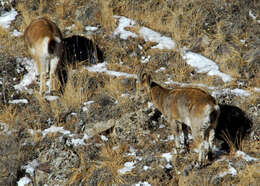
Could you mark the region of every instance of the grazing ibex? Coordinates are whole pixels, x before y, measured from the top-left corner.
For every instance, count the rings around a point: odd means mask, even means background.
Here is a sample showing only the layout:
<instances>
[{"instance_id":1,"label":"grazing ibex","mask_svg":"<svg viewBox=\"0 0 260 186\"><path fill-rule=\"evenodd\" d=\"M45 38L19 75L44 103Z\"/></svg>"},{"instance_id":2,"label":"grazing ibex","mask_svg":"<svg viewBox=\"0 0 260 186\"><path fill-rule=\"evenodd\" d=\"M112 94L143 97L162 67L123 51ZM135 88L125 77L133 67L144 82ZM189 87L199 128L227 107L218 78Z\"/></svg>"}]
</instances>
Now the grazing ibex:
<instances>
[{"instance_id":1,"label":"grazing ibex","mask_svg":"<svg viewBox=\"0 0 260 186\"><path fill-rule=\"evenodd\" d=\"M213 144L215 136L215 130L218 120L220 113L220 109L214 98L208 93L198 88L180 87L171 89L167 89L152 81L150 75L146 73L143 73L144 66L142 66L138 74L141 85L147 87L149 90L153 104L163 115L173 131L175 139L176 147L179 148L181 147L180 138L180 133L182 129L182 123L190 127L192 133L193 139L200 143L199 150L199 163L204 164L208 158L208 153L212 151ZM187 134L184 130L184 138L187 139Z\"/></svg>"},{"instance_id":2,"label":"grazing ibex","mask_svg":"<svg viewBox=\"0 0 260 186\"><path fill-rule=\"evenodd\" d=\"M31 22L29 26L26 29L24 35L25 43L28 45L29 51L36 63L38 72L40 75L40 93L43 94L46 92L46 79L47 73L49 73L50 83L50 91L56 91L56 76L55 74L57 70L59 63L61 63L63 50L63 40L61 32L55 23L44 17L35 20Z\"/></svg>"}]
</instances>

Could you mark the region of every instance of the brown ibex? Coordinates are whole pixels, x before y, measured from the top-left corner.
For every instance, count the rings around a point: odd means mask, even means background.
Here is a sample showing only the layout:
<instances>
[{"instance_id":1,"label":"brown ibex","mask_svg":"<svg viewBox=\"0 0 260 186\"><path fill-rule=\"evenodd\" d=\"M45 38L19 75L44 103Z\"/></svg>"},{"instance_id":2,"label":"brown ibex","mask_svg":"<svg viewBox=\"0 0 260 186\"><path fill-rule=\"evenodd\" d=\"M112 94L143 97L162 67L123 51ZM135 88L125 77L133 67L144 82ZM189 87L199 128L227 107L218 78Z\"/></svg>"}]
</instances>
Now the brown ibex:
<instances>
[{"instance_id":1,"label":"brown ibex","mask_svg":"<svg viewBox=\"0 0 260 186\"><path fill-rule=\"evenodd\" d=\"M38 72L40 75L40 93L43 94L46 92L46 77L49 72L50 82L50 91L56 91L56 73L59 63L61 63L63 50L63 44L62 40L63 40L61 32L55 23L44 17L32 21L25 31L24 34L25 43L28 45L29 51L36 63Z\"/></svg>"},{"instance_id":2,"label":"brown ibex","mask_svg":"<svg viewBox=\"0 0 260 186\"><path fill-rule=\"evenodd\" d=\"M180 132L182 132L182 123L190 127L192 133L193 139L200 143L199 150L199 162L201 165L205 163L208 158L208 153L212 151L215 135L215 131L218 120L220 113L220 108L215 99L208 93L198 88L184 87L180 87L171 89L167 89L163 87L155 82L151 80L151 76L147 73L143 73L144 66L142 66L138 74L139 82L140 80L141 86L147 87L150 93L152 101L155 107L162 113L166 120L170 125L173 132L176 145L177 148L181 148L180 137ZM184 138L187 139L188 132L184 132Z\"/></svg>"}]
</instances>

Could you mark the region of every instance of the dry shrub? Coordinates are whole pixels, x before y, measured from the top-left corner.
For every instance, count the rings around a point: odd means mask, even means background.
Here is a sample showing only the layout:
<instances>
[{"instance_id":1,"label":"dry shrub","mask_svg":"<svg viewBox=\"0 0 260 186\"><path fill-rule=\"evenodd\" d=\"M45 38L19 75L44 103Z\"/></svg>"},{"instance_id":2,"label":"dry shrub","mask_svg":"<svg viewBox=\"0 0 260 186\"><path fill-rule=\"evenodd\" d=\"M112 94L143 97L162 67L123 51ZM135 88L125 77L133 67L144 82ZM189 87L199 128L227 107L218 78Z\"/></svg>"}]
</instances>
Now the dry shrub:
<instances>
[{"instance_id":1,"label":"dry shrub","mask_svg":"<svg viewBox=\"0 0 260 186\"><path fill-rule=\"evenodd\" d=\"M88 75L86 69L85 71L84 67L79 67L81 68L77 68L77 73L71 68L69 68L68 73L68 81L66 85L65 91L62 97L61 98L61 102L68 108L76 108L82 103L88 99L88 97L93 93L88 88L86 85L88 79Z\"/></svg>"},{"instance_id":2,"label":"dry shrub","mask_svg":"<svg viewBox=\"0 0 260 186\"><path fill-rule=\"evenodd\" d=\"M255 163L257 164L249 165L243 170L239 172L238 177L239 175L239 180L240 180L238 184L240 186L244 186L248 185L255 186L259 185L260 181L260 163Z\"/></svg>"},{"instance_id":3,"label":"dry shrub","mask_svg":"<svg viewBox=\"0 0 260 186\"><path fill-rule=\"evenodd\" d=\"M120 145L118 148L114 149L111 145L107 144L106 145L102 147L100 154L100 160L98 161L93 161L87 162L84 158L84 154L80 154L81 167L77 169L75 169L73 174L68 182L68 185L74 184L85 183L82 185L88 185L89 182L91 178L95 173L98 170L105 170L109 172L110 175L111 173L112 178L107 178L107 180L102 180L95 178L97 180L97 184L100 185L105 185L122 184L126 183L122 176L118 173L118 170L123 167L124 162L128 161L132 158L126 157L125 158L124 154L128 149L128 145ZM126 175L128 174L127 172Z\"/></svg>"},{"instance_id":4,"label":"dry shrub","mask_svg":"<svg viewBox=\"0 0 260 186\"><path fill-rule=\"evenodd\" d=\"M7 124L9 127L14 128L17 122L19 121L18 116L19 115L18 111L16 107L12 105L8 105L10 106L4 106L4 107L0 113L0 122Z\"/></svg>"},{"instance_id":5,"label":"dry shrub","mask_svg":"<svg viewBox=\"0 0 260 186\"><path fill-rule=\"evenodd\" d=\"M101 24L105 29L108 34L109 34L114 31L115 25L115 23L113 15L113 9L111 5L111 0L99 0L99 4L101 9L101 21L100 19Z\"/></svg>"}]
</instances>

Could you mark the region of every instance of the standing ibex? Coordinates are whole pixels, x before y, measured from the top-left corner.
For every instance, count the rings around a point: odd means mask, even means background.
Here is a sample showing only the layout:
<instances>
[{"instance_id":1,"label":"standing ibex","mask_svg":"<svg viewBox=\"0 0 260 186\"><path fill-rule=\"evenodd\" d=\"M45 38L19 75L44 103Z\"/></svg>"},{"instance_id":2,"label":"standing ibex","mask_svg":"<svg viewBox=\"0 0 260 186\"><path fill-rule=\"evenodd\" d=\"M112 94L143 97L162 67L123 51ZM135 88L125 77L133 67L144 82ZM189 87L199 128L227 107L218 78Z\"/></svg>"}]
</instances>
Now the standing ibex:
<instances>
[{"instance_id":1,"label":"standing ibex","mask_svg":"<svg viewBox=\"0 0 260 186\"><path fill-rule=\"evenodd\" d=\"M215 136L215 130L218 120L220 113L220 109L216 101L211 95L204 91L198 88L180 87L172 89L172 90L164 88L151 80L151 76L147 73L143 73L144 66L142 66L140 72L139 70L138 76L142 86L146 86L149 90L153 104L164 116L173 131L177 148L180 148L180 133L182 129L182 123L190 127L192 133L193 139L198 140L197 142L200 142L199 153L199 163L203 165L208 158L208 154L212 149ZM184 132L184 138L187 139L187 134L188 133Z\"/></svg>"},{"instance_id":2,"label":"standing ibex","mask_svg":"<svg viewBox=\"0 0 260 186\"><path fill-rule=\"evenodd\" d=\"M47 73L49 73L50 79L50 91L56 90L56 79L55 74L58 66L62 59L63 47L62 36L61 32L55 23L54 23L48 19L43 17L44 18L39 18L31 22L29 26L25 29L24 37L25 41L28 46L30 53L36 62L38 72L40 75L40 93L43 94L46 92L46 79Z\"/></svg>"}]
</instances>

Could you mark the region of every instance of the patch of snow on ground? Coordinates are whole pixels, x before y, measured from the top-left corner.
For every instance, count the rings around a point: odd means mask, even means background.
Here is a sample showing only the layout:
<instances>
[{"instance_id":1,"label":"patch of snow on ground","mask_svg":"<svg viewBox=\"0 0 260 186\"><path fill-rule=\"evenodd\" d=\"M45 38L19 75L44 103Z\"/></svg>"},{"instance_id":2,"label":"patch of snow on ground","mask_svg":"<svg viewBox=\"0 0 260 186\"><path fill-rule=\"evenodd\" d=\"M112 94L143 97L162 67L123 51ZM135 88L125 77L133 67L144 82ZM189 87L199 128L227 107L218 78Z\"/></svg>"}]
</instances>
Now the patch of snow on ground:
<instances>
[{"instance_id":1,"label":"patch of snow on ground","mask_svg":"<svg viewBox=\"0 0 260 186\"><path fill-rule=\"evenodd\" d=\"M49 101L54 101L60 98L58 97L60 96L54 96L48 95L44 97L46 98L45 99Z\"/></svg>"},{"instance_id":2,"label":"patch of snow on ground","mask_svg":"<svg viewBox=\"0 0 260 186\"><path fill-rule=\"evenodd\" d=\"M237 151L236 154L237 157L240 157L249 162L254 161L259 161L259 159L252 157L246 154L245 152L241 151Z\"/></svg>"},{"instance_id":3,"label":"patch of snow on ground","mask_svg":"<svg viewBox=\"0 0 260 186\"><path fill-rule=\"evenodd\" d=\"M164 153L163 152L162 157L166 159L167 162L170 162L172 160L172 156L170 152L168 153Z\"/></svg>"},{"instance_id":4,"label":"patch of snow on ground","mask_svg":"<svg viewBox=\"0 0 260 186\"><path fill-rule=\"evenodd\" d=\"M260 24L260 20L255 19L258 18L253 14L252 10L249 10L249 15L252 19L256 20L256 22Z\"/></svg>"},{"instance_id":5,"label":"patch of snow on ground","mask_svg":"<svg viewBox=\"0 0 260 186\"><path fill-rule=\"evenodd\" d=\"M87 31L95 31L99 29L96 27L90 26L86 26L85 29Z\"/></svg>"},{"instance_id":6,"label":"patch of snow on ground","mask_svg":"<svg viewBox=\"0 0 260 186\"><path fill-rule=\"evenodd\" d=\"M82 108L83 112L84 112L88 111L88 106L94 103L94 101L88 101L83 103L84 106Z\"/></svg>"},{"instance_id":7,"label":"patch of snow on ground","mask_svg":"<svg viewBox=\"0 0 260 186\"><path fill-rule=\"evenodd\" d=\"M199 54L188 51L184 48L182 52L182 56L184 60L185 59L188 64L195 68L195 70L199 73L206 73L211 76L219 76L224 82L228 82L232 80L231 76L227 74L220 72L219 68L217 64L211 60ZM146 40L144 41L149 41L158 43L157 45L152 47L153 48L164 49L172 49L176 46L174 42L171 38L163 36L161 34L150 29L145 27L141 27L139 31L140 36L144 38ZM118 26L115 30L113 35L120 35L120 38L125 40L129 37L138 37L135 33L125 30L126 27L131 27L135 26L136 22L132 20L122 16L114 16L114 18L118 19ZM143 63L147 63L147 59L142 59L141 62Z\"/></svg>"},{"instance_id":8,"label":"patch of snow on ground","mask_svg":"<svg viewBox=\"0 0 260 186\"><path fill-rule=\"evenodd\" d=\"M12 21L16 19L15 18L18 14L16 10L14 9L10 9L12 10L8 12L4 12L0 17L0 26L5 29L8 29L9 28Z\"/></svg>"},{"instance_id":9,"label":"patch of snow on ground","mask_svg":"<svg viewBox=\"0 0 260 186\"><path fill-rule=\"evenodd\" d=\"M135 33L125 30L126 27L133 27L136 23L136 22L132 20L122 16L114 16L115 19L118 19L118 27L115 29L114 34L115 36L118 35L120 36L120 38L125 40L129 37L133 37L134 38L138 36Z\"/></svg>"},{"instance_id":10,"label":"patch of snow on ground","mask_svg":"<svg viewBox=\"0 0 260 186\"><path fill-rule=\"evenodd\" d=\"M26 176L24 177L22 177L17 183L18 186L24 186L28 185L31 181L31 179Z\"/></svg>"},{"instance_id":11,"label":"patch of snow on ground","mask_svg":"<svg viewBox=\"0 0 260 186\"><path fill-rule=\"evenodd\" d=\"M19 84L14 86L15 89L20 91L25 90L27 90L27 86L29 86L32 82L36 80L36 74L35 67L34 63L32 59L24 58L18 58L17 57L16 62L21 64L21 65L25 67L28 72L28 73L24 75L23 79L21 80ZM19 71L18 72L19 74Z\"/></svg>"},{"instance_id":12,"label":"patch of snow on ground","mask_svg":"<svg viewBox=\"0 0 260 186\"><path fill-rule=\"evenodd\" d=\"M162 68L158 69L155 71L156 73L161 72L166 70L166 68L164 67L160 67Z\"/></svg>"},{"instance_id":13,"label":"patch of snow on ground","mask_svg":"<svg viewBox=\"0 0 260 186\"><path fill-rule=\"evenodd\" d=\"M242 96L247 97L251 95L248 91L242 89L234 88L236 89L225 88L227 89L217 90L212 92L212 96L215 97L218 95L229 94L233 94L233 95L242 97L244 97Z\"/></svg>"},{"instance_id":14,"label":"patch of snow on ground","mask_svg":"<svg viewBox=\"0 0 260 186\"><path fill-rule=\"evenodd\" d=\"M229 165L229 169L228 170L217 175L216 177L221 178L227 175L236 176L237 174L237 170L233 167L232 166L230 162Z\"/></svg>"},{"instance_id":15,"label":"patch of snow on ground","mask_svg":"<svg viewBox=\"0 0 260 186\"><path fill-rule=\"evenodd\" d=\"M14 29L12 33L11 32L12 36L17 37L19 37L23 35L23 33L18 31L19 30Z\"/></svg>"},{"instance_id":16,"label":"patch of snow on ground","mask_svg":"<svg viewBox=\"0 0 260 186\"><path fill-rule=\"evenodd\" d=\"M174 49L175 45L174 41L170 38L165 36L163 36L159 33L152 30L146 27L141 27L139 31L140 35L144 38L145 41L155 42L158 43L157 45L152 47L153 48L157 48L162 50L163 49Z\"/></svg>"},{"instance_id":17,"label":"patch of snow on ground","mask_svg":"<svg viewBox=\"0 0 260 186\"><path fill-rule=\"evenodd\" d=\"M143 170L146 171L149 169L151 169L151 167L145 165L144 167L143 165Z\"/></svg>"},{"instance_id":18,"label":"patch of snow on ground","mask_svg":"<svg viewBox=\"0 0 260 186\"><path fill-rule=\"evenodd\" d=\"M258 87L254 88L255 93L256 92L260 92L260 88L256 88Z\"/></svg>"},{"instance_id":19,"label":"patch of snow on ground","mask_svg":"<svg viewBox=\"0 0 260 186\"><path fill-rule=\"evenodd\" d=\"M1 133L5 133L9 135L13 132L9 129L9 128L7 124L3 123L0 122L0 131Z\"/></svg>"},{"instance_id":20,"label":"patch of snow on ground","mask_svg":"<svg viewBox=\"0 0 260 186\"><path fill-rule=\"evenodd\" d=\"M168 140L171 141L175 140L174 139L174 135L170 135L169 137L168 135Z\"/></svg>"},{"instance_id":21,"label":"patch of snow on ground","mask_svg":"<svg viewBox=\"0 0 260 186\"><path fill-rule=\"evenodd\" d=\"M145 181L146 182L140 182L142 181L138 182L137 184L134 184L134 186L151 186L151 184L149 184L149 183Z\"/></svg>"},{"instance_id":22,"label":"patch of snow on ground","mask_svg":"<svg viewBox=\"0 0 260 186\"><path fill-rule=\"evenodd\" d=\"M135 166L134 166L136 162L132 161L133 162L127 162L125 163L123 168L118 170L119 173L124 174L127 172L131 171L134 167L135 169Z\"/></svg>"},{"instance_id":23,"label":"patch of snow on ground","mask_svg":"<svg viewBox=\"0 0 260 186\"><path fill-rule=\"evenodd\" d=\"M59 132L65 135L69 135L70 133L70 131L62 129L64 128L62 127L51 126L50 128L46 129L43 131L42 132L43 136L45 136L50 133L55 133Z\"/></svg>"},{"instance_id":24,"label":"patch of snow on ground","mask_svg":"<svg viewBox=\"0 0 260 186\"><path fill-rule=\"evenodd\" d=\"M28 163L28 165L22 166L22 169L24 169L26 173L31 174L29 175L33 177L34 176L35 168L37 168L39 165L38 161L36 159Z\"/></svg>"},{"instance_id":25,"label":"patch of snow on ground","mask_svg":"<svg viewBox=\"0 0 260 186\"><path fill-rule=\"evenodd\" d=\"M106 142L108 141L108 138L106 136L102 135L100 136L103 141Z\"/></svg>"},{"instance_id":26,"label":"patch of snow on ground","mask_svg":"<svg viewBox=\"0 0 260 186\"><path fill-rule=\"evenodd\" d=\"M26 99L17 99L9 101L10 104L28 104L28 100Z\"/></svg>"},{"instance_id":27,"label":"patch of snow on ground","mask_svg":"<svg viewBox=\"0 0 260 186\"><path fill-rule=\"evenodd\" d=\"M75 146L84 145L85 145L85 142L84 141L89 139L89 136L86 134L85 133L82 139L80 138L76 139L72 139L71 142L72 143L66 142L69 144L71 144Z\"/></svg>"},{"instance_id":28,"label":"patch of snow on ground","mask_svg":"<svg viewBox=\"0 0 260 186\"><path fill-rule=\"evenodd\" d=\"M109 75L118 77L123 76L127 78L133 78L137 79L137 75L135 74L130 74L122 72L108 70L106 66L107 63L105 62L101 63L98 64L94 65L93 65L89 67L85 67L86 69L87 70L91 72L104 73L108 74Z\"/></svg>"},{"instance_id":29,"label":"patch of snow on ground","mask_svg":"<svg viewBox=\"0 0 260 186\"><path fill-rule=\"evenodd\" d=\"M186 51L185 48L182 54L183 57L190 66L194 67L197 72L200 73L206 73L211 76L217 76L221 77L224 82L228 82L232 80L232 79L230 76L219 71L219 68L217 64L211 60L199 54L190 51Z\"/></svg>"},{"instance_id":30,"label":"patch of snow on ground","mask_svg":"<svg viewBox=\"0 0 260 186\"><path fill-rule=\"evenodd\" d=\"M141 63L143 63L144 64L149 62L151 57L152 56L144 57L146 56L142 56L141 59Z\"/></svg>"}]
</instances>

